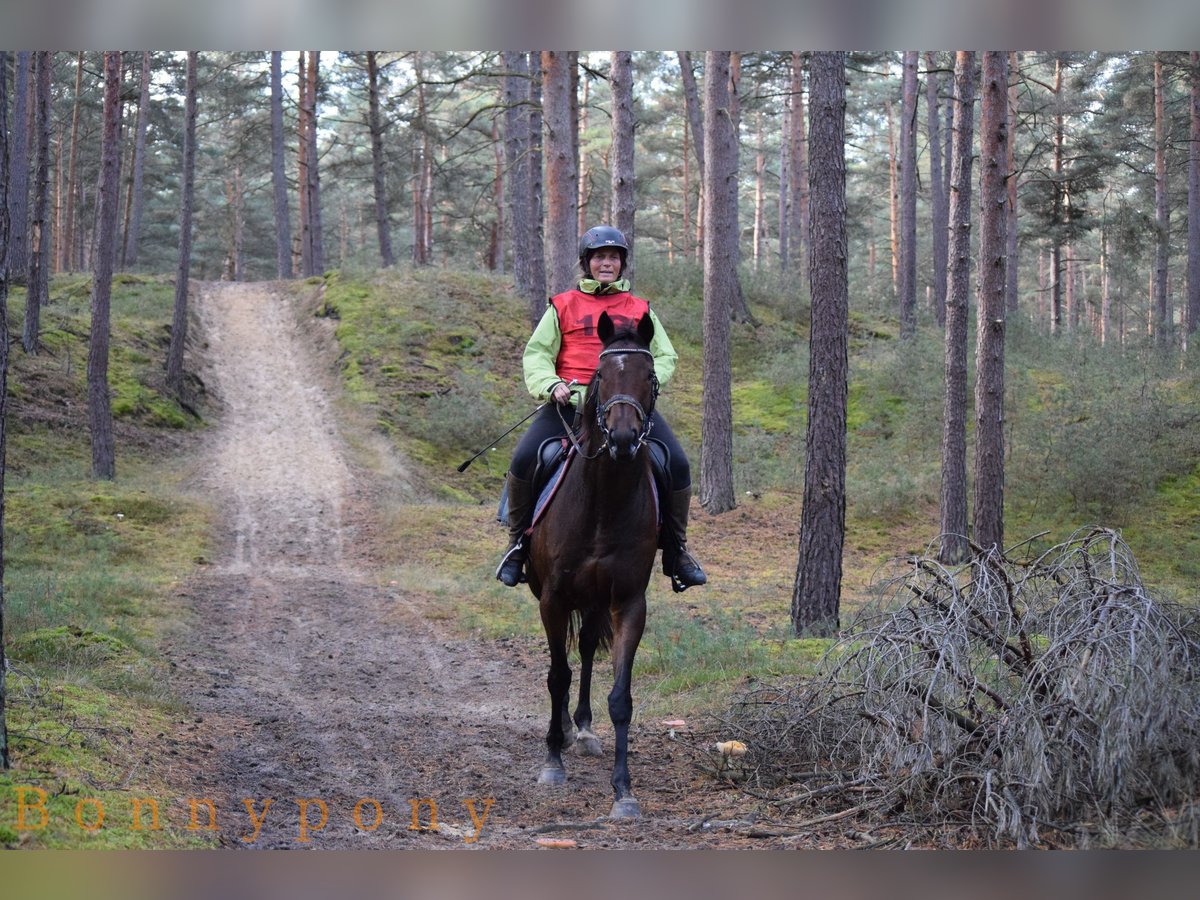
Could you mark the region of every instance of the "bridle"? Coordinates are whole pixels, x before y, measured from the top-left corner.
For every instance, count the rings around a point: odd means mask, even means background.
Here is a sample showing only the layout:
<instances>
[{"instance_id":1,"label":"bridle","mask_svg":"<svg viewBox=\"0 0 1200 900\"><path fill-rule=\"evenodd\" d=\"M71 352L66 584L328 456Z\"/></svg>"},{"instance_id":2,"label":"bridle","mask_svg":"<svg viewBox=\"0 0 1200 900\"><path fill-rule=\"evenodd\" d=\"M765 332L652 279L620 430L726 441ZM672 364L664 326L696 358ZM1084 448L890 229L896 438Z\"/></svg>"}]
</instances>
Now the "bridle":
<instances>
[{"instance_id":1,"label":"bridle","mask_svg":"<svg viewBox=\"0 0 1200 900\"><path fill-rule=\"evenodd\" d=\"M628 394L617 394L607 399L604 403L596 402L596 424L603 438L601 445L593 454L587 454L579 444L573 430L567 423L559 406L558 413L568 436L577 453L584 459L595 459L607 449L615 459L616 448L611 439L611 432L606 422L607 414L614 406L623 405L631 406L641 418L641 427L631 454L636 456L647 439L653 425L652 415L660 387L657 377L651 369L650 377L651 387L651 396L649 408L644 408L636 398ZM610 348L602 351L599 355L601 361L607 356L642 354L653 358L651 351L643 348ZM601 377L599 367L589 390L596 390Z\"/></svg>"}]
</instances>

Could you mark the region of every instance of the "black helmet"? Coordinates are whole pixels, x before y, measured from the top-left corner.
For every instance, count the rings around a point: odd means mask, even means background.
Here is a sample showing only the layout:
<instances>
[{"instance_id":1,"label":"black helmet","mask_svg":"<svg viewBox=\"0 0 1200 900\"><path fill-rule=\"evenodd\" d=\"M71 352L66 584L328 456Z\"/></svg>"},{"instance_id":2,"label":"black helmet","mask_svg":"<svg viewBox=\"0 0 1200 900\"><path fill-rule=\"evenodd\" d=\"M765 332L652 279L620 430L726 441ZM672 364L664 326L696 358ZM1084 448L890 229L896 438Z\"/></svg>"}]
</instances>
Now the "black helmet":
<instances>
[{"instance_id":1,"label":"black helmet","mask_svg":"<svg viewBox=\"0 0 1200 900\"><path fill-rule=\"evenodd\" d=\"M622 253L622 269L630 251L625 236L619 229L606 225L599 225L591 228L582 235L579 242L579 261L586 276L588 269L588 260L592 251L605 247L617 247Z\"/></svg>"}]
</instances>

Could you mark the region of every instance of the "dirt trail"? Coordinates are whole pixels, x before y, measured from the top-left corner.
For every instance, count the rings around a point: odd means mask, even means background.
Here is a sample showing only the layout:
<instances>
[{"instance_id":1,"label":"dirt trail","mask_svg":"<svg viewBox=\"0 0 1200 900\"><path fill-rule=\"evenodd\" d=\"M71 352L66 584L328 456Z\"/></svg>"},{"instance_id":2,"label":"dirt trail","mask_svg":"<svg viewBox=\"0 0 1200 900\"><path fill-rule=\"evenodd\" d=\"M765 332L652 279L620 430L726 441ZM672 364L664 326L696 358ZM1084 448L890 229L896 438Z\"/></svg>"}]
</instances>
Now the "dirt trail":
<instances>
[{"instance_id":1,"label":"dirt trail","mask_svg":"<svg viewBox=\"0 0 1200 900\"><path fill-rule=\"evenodd\" d=\"M207 361L206 382L224 408L206 463L203 487L224 509L219 559L184 588L194 612L194 626L174 648L182 689L198 715L186 751L196 770L193 795L213 798L223 843L228 846L346 848L530 847L538 835L575 838L583 846L711 846L722 841L699 821L714 813L713 800L693 794L696 778L685 753L660 734L634 731L631 764L645 816L639 823L608 823L610 758L569 760L570 784L558 789L536 786L546 720L542 661L504 643L453 638L383 580L372 554L374 512L370 479L352 468L329 396L328 375L316 361L313 330L300 324L288 298L267 285L205 284L197 304ZM429 830L431 807L423 798L435 801L438 831Z\"/></svg>"}]
</instances>

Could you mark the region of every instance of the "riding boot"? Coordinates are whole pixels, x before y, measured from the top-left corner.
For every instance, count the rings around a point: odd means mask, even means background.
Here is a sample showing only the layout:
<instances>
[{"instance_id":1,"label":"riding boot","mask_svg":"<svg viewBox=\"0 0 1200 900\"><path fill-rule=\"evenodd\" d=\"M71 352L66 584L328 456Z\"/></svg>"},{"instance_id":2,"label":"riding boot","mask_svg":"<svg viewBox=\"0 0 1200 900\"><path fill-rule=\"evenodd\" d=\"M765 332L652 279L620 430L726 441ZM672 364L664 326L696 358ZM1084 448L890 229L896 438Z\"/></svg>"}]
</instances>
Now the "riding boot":
<instances>
[{"instance_id":1,"label":"riding boot","mask_svg":"<svg viewBox=\"0 0 1200 900\"><path fill-rule=\"evenodd\" d=\"M688 587L706 584L707 577L697 561L687 550L686 537L691 491L689 487L670 493L663 509L663 533L662 537L663 559L663 573L671 578L672 587L675 592L682 592Z\"/></svg>"},{"instance_id":2,"label":"riding boot","mask_svg":"<svg viewBox=\"0 0 1200 900\"><path fill-rule=\"evenodd\" d=\"M496 578L509 587L527 581L524 571L524 565L527 557L528 539L524 533L529 527L533 509L532 483L517 477L509 471L507 478L509 546L496 572Z\"/></svg>"}]
</instances>

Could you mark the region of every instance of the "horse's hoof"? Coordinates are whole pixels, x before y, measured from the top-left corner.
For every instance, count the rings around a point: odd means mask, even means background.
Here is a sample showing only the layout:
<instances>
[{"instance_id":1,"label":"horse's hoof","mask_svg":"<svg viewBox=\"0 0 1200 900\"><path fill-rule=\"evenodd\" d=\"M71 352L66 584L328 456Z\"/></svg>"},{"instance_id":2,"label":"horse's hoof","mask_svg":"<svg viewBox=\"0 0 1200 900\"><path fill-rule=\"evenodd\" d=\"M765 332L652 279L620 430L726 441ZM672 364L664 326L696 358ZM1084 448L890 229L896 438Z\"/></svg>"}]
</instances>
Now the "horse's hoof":
<instances>
[{"instance_id":1,"label":"horse's hoof","mask_svg":"<svg viewBox=\"0 0 1200 900\"><path fill-rule=\"evenodd\" d=\"M637 800L633 796L615 801L610 812L610 818L616 819L627 818L636 818L640 817L640 806Z\"/></svg>"},{"instance_id":2,"label":"horse's hoof","mask_svg":"<svg viewBox=\"0 0 1200 900\"><path fill-rule=\"evenodd\" d=\"M574 748L577 755L589 757L598 757L603 755L603 749L599 738L593 733L587 730L583 730L579 734Z\"/></svg>"},{"instance_id":3,"label":"horse's hoof","mask_svg":"<svg viewBox=\"0 0 1200 900\"><path fill-rule=\"evenodd\" d=\"M545 766L539 775L537 780L539 784L552 785L557 786L566 784L567 779L565 769L561 767Z\"/></svg>"}]
</instances>

